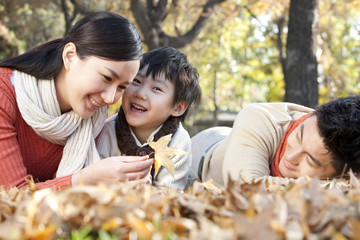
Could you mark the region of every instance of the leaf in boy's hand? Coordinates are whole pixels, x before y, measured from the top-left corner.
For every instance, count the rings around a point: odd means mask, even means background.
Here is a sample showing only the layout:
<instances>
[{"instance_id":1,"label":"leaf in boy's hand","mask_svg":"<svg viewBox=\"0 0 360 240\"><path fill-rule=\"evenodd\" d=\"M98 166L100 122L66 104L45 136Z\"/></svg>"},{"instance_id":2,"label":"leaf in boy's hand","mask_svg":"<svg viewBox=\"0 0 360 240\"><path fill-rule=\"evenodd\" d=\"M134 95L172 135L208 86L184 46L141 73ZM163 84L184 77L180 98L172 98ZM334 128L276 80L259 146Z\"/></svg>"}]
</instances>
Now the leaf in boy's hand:
<instances>
[{"instance_id":1,"label":"leaf in boy's hand","mask_svg":"<svg viewBox=\"0 0 360 240\"><path fill-rule=\"evenodd\" d=\"M180 149L173 147L168 147L168 143L170 142L172 135L173 134L169 134L169 135L164 136L159 139L156 141L149 142L149 146L154 149L155 153L155 157L156 161L154 161L155 171L154 176L156 176L158 172L160 167L163 166L174 176L174 164L171 160L171 156L172 157L176 155L180 155L189 154L189 153Z\"/></svg>"}]
</instances>

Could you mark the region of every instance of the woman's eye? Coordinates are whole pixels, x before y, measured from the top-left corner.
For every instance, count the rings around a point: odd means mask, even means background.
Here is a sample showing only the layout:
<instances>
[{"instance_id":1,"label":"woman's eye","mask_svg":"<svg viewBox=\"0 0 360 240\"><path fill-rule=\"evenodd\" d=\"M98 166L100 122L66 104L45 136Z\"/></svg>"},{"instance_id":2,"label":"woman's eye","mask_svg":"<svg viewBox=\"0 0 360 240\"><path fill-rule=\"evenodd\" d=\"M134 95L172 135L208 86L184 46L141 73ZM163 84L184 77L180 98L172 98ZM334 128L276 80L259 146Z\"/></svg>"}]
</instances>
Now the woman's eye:
<instances>
[{"instance_id":1,"label":"woman's eye","mask_svg":"<svg viewBox=\"0 0 360 240\"><path fill-rule=\"evenodd\" d=\"M128 87L121 85L119 85L118 88L120 90L124 90Z\"/></svg>"},{"instance_id":2,"label":"woman's eye","mask_svg":"<svg viewBox=\"0 0 360 240\"><path fill-rule=\"evenodd\" d=\"M105 75L103 75L104 79L109 82L113 79L112 78Z\"/></svg>"}]
</instances>

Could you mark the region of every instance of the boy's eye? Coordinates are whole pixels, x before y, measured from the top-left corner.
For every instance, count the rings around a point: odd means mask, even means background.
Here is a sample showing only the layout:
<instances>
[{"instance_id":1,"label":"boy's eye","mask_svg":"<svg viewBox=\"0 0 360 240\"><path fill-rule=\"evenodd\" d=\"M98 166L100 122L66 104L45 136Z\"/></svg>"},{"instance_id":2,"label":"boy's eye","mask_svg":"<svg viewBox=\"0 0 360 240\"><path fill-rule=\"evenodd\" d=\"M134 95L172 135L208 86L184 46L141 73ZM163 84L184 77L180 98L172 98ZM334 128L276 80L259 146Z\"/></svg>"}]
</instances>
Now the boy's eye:
<instances>
[{"instance_id":1,"label":"boy's eye","mask_svg":"<svg viewBox=\"0 0 360 240\"><path fill-rule=\"evenodd\" d=\"M137 79L135 79L131 82L134 84L140 84L141 82Z\"/></svg>"},{"instance_id":2,"label":"boy's eye","mask_svg":"<svg viewBox=\"0 0 360 240\"><path fill-rule=\"evenodd\" d=\"M152 88L157 91L163 92L161 88L157 87Z\"/></svg>"}]
</instances>

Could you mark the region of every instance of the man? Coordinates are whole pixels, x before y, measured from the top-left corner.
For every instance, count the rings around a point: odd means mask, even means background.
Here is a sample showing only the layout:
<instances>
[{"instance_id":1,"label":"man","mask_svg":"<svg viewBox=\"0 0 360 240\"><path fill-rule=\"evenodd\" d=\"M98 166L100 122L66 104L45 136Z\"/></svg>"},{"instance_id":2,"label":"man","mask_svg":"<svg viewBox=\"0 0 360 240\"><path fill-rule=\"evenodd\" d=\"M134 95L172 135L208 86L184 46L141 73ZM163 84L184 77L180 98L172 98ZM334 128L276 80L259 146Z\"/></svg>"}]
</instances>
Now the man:
<instances>
[{"instance_id":1,"label":"man","mask_svg":"<svg viewBox=\"0 0 360 240\"><path fill-rule=\"evenodd\" d=\"M360 171L360 96L349 96L351 97L340 98L318 106L315 110L292 103L261 103L251 104L240 111L234 122L233 128L218 127L205 130L192 137L193 153L193 160L191 176L204 181L212 179L220 186L226 187L229 177L234 180L241 178L247 181L267 177L299 178L306 175L312 177L318 176L322 179L332 178L340 175L351 169L355 172Z\"/></svg>"}]
</instances>

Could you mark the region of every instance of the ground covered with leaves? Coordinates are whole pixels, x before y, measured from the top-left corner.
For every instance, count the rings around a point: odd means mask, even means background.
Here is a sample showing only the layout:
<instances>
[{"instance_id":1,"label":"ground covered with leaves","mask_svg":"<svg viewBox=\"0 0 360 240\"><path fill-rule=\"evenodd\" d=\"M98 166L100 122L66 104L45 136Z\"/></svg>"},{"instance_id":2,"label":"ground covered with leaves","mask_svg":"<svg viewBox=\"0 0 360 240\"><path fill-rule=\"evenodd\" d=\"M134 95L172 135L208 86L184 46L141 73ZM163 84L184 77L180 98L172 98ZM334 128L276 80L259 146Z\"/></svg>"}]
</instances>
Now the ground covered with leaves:
<instances>
[{"instance_id":1,"label":"ground covered with leaves","mask_svg":"<svg viewBox=\"0 0 360 240\"><path fill-rule=\"evenodd\" d=\"M122 183L111 185L79 186L59 191L47 189L32 191L28 189L0 190L0 239L339 239L360 239L360 181L353 175L348 182L336 180L325 183L316 179L305 179L284 185L272 184L266 181L254 183L242 183L230 182L229 187L223 191L211 182L201 183L197 182L189 189L183 192L164 188L158 188L148 185L133 186Z\"/></svg>"}]
</instances>

